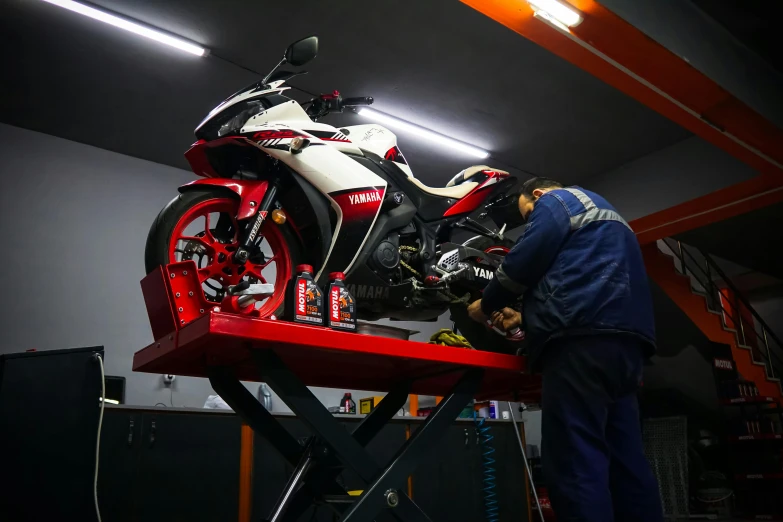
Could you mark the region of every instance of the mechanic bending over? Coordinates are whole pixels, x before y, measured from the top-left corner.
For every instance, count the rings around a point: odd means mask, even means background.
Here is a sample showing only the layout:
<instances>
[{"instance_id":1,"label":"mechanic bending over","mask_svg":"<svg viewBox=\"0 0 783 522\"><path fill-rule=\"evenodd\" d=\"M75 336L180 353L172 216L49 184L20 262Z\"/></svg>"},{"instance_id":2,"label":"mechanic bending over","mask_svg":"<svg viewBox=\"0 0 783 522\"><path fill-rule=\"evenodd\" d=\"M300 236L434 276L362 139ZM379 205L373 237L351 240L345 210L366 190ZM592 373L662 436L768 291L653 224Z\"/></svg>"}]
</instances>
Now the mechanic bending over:
<instances>
[{"instance_id":1,"label":"mechanic bending over","mask_svg":"<svg viewBox=\"0 0 783 522\"><path fill-rule=\"evenodd\" d=\"M644 455L636 391L641 381L643 361L655 352L654 321L647 277L636 236L616 210L600 195L575 187L564 188L558 181L535 177L522 185L518 205L527 227L483 293L483 298L471 304L468 313L478 322L490 317L508 330L522 322L529 343L528 354L531 366L543 372L542 409L542 466L552 505L559 522L573 521L618 522L662 522L663 515L657 482ZM522 295L524 302L522 315L506 307Z\"/></svg>"}]
</instances>

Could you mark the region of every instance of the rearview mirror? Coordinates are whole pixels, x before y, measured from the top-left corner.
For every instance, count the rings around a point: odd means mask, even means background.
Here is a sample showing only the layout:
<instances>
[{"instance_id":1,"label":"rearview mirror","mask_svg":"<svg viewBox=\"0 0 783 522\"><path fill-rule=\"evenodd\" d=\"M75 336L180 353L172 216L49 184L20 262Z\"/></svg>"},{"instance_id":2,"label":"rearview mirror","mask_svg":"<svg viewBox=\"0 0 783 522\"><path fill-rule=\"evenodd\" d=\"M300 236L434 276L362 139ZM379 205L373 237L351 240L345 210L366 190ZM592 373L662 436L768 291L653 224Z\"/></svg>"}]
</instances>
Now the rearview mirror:
<instances>
[{"instance_id":1,"label":"rearview mirror","mask_svg":"<svg viewBox=\"0 0 783 522\"><path fill-rule=\"evenodd\" d=\"M315 58L318 51L318 36L311 36L293 43L288 47L285 53L285 61L290 64L296 66L301 66Z\"/></svg>"}]
</instances>

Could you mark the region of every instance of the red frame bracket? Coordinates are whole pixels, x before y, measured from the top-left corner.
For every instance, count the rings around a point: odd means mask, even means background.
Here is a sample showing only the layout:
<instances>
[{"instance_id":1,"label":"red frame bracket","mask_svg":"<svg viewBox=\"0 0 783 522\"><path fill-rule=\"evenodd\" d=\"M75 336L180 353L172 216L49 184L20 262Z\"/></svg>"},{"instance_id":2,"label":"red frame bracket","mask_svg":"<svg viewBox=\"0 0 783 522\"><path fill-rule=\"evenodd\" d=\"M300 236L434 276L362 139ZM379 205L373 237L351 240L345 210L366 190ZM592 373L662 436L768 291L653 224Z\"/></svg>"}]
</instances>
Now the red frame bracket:
<instances>
[{"instance_id":1,"label":"red frame bracket","mask_svg":"<svg viewBox=\"0 0 783 522\"><path fill-rule=\"evenodd\" d=\"M184 261L159 267L144 278L141 282L142 290L154 338L159 339L179 330L210 311L219 311L220 308L206 300L198 277L197 264L193 261Z\"/></svg>"}]
</instances>

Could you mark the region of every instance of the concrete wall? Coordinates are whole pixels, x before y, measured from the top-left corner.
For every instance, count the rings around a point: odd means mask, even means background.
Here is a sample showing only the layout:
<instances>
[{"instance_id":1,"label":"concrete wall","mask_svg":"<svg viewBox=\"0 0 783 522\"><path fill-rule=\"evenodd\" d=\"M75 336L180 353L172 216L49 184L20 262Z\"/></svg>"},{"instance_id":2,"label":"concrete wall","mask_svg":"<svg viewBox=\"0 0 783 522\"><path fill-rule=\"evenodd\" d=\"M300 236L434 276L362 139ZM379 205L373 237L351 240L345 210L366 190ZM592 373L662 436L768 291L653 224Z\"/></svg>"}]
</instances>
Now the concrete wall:
<instances>
[{"instance_id":1,"label":"concrete wall","mask_svg":"<svg viewBox=\"0 0 783 522\"><path fill-rule=\"evenodd\" d=\"M106 374L124 376L127 380L126 400L128 404L201 407L212 390L206 379L177 377L171 390L163 387L161 376L131 372L132 353L153 341L138 281L145 275L143 257L147 232L154 217L175 194L178 186L195 178L193 173L34 132L0 124L0 230L4 260L0 278L4 304L0 320L0 354L33 349L44 350L96 345L106 346ZM394 325L423 331L415 339L426 339L437 329L450 326L445 316L439 323L398 323ZM326 405L337 405L345 390L314 389ZM275 411L289 411L276 396ZM355 392L356 399L373 393ZM249 388L256 394L258 384L249 384Z\"/></svg>"},{"instance_id":2,"label":"concrete wall","mask_svg":"<svg viewBox=\"0 0 783 522\"><path fill-rule=\"evenodd\" d=\"M637 159L618 168L589 178L580 184L606 197L617 209L629 221L679 204L751 178L756 176L757 172L722 150L696 136Z\"/></svg>"}]
</instances>

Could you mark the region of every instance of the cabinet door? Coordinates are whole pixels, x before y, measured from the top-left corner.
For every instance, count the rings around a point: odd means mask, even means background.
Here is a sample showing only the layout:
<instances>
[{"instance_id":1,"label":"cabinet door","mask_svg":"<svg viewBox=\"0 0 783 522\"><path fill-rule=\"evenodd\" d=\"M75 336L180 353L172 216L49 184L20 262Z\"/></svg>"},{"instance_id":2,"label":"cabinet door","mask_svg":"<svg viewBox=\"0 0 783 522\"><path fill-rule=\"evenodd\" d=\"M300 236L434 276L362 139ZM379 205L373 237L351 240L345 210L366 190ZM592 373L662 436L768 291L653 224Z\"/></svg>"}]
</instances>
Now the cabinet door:
<instances>
[{"instance_id":1,"label":"cabinet door","mask_svg":"<svg viewBox=\"0 0 783 522\"><path fill-rule=\"evenodd\" d=\"M468 522L484 520L480 470L480 456L477 435L473 424L466 422L450 426L441 442L426 459L419 464L413 476L413 499L430 517L435 522L464 521Z\"/></svg>"},{"instance_id":2,"label":"cabinet door","mask_svg":"<svg viewBox=\"0 0 783 522\"><path fill-rule=\"evenodd\" d=\"M135 489L142 420L142 414L134 411L105 409L101 437L98 494L100 510L103 522L129 522L135 519Z\"/></svg>"},{"instance_id":3,"label":"cabinet door","mask_svg":"<svg viewBox=\"0 0 783 522\"><path fill-rule=\"evenodd\" d=\"M191 414L174 412L158 414L144 413L136 493L137 510L137 520L147 522L205 522L235 520L238 516L238 492L240 453L241 424L238 416L225 414Z\"/></svg>"},{"instance_id":4,"label":"cabinet door","mask_svg":"<svg viewBox=\"0 0 783 522\"><path fill-rule=\"evenodd\" d=\"M518 441L514 432L514 426L510 423L492 423L490 432L494 437L491 443L495 449L496 490L498 503L499 522L514 522L527 521L528 510L525 477L526 473Z\"/></svg>"}]
</instances>

